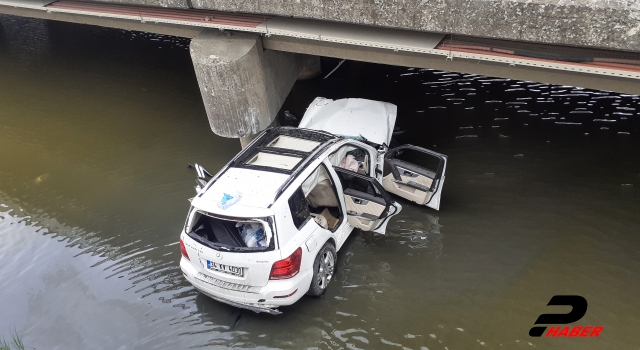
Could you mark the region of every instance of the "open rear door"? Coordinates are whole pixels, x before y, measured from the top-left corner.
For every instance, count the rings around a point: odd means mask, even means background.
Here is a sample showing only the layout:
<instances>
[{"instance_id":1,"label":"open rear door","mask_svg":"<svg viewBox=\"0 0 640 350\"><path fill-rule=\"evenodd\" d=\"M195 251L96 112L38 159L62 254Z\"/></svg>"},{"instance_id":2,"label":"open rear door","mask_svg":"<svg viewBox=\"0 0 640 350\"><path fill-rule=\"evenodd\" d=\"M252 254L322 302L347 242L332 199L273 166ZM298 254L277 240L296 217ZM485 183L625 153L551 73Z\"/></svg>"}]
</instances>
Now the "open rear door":
<instances>
[{"instance_id":1,"label":"open rear door","mask_svg":"<svg viewBox=\"0 0 640 350\"><path fill-rule=\"evenodd\" d=\"M402 207L396 202L394 202L378 182L373 178L338 167L334 167L342 186L348 221L353 227L366 231L371 231L384 234L390 217L399 213Z\"/></svg>"},{"instance_id":2,"label":"open rear door","mask_svg":"<svg viewBox=\"0 0 640 350\"><path fill-rule=\"evenodd\" d=\"M445 174L447 159L445 155L412 145L403 145L388 151L385 156L385 160L383 178L382 184L385 190L389 192L422 205L438 210L440 205L440 200Z\"/></svg>"}]
</instances>

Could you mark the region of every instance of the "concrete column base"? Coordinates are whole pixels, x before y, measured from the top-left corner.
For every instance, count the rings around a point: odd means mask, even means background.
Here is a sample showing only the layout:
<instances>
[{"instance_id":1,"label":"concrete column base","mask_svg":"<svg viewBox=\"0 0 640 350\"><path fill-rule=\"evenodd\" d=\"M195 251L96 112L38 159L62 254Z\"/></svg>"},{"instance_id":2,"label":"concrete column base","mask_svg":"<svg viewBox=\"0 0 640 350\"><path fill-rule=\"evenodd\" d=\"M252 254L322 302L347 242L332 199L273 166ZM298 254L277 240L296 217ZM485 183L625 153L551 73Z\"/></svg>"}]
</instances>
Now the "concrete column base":
<instances>
[{"instance_id":1,"label":"concrete column base","mask_svg":"<svg viewBox=\"0 0 640 350\"><path fill-rule=\"evenodd\" d=\"M241 148L243 149L251 143L258 135L259 134L252 134L254 135L249 135L244 137L240 137L239 140L240 140ZM273 120L271 124L267 126L267 128L280 126L280 124L277 118Z\"/></svg>"},{"instance_id":2,"label":"concrete column base","mask_svg":"<svg viewBox=\"0 0 640 350\"><path fill-rule=\"evenodd\" d=\"M261 37L255 34L224 32L206 29L191 41L190 52L211 128L219 136L241 139L243 146L252 138L271 124L293 85L299 76L300 64L297 54L262 49Z\"/></svg>"},{"instance_id":3,"label":"concrete column base","mask_svg":"<svg viewBox=\"0 0 640 350\"><path fill-rule=\"evenodd\" d=\"M245 137L241 137L239 138L241 146L242 150L243 149L249 145L256 137L259 134L255 134Z\"/></svg>"}]
</instances>

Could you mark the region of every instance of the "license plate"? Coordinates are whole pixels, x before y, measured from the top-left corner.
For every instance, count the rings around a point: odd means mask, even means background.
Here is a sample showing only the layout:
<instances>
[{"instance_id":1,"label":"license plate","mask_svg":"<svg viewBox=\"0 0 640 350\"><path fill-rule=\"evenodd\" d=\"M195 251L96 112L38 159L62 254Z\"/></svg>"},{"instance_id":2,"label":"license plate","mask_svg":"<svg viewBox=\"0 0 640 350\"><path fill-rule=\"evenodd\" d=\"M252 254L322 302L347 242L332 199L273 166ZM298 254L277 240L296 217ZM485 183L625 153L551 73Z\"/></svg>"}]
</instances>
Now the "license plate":
<instances>
[{"instance_id":1,"label":"license plate","mask_svg":"<svg viewBox=\"0 0 640 350\"><path fill-rule=\"evenodd\" d=\"M236 276L243 277L243 269L242 267L238 267L226 265L221 264L207 260L207 267L208 269L228 274Z\"/></svg>"}]
</instances>

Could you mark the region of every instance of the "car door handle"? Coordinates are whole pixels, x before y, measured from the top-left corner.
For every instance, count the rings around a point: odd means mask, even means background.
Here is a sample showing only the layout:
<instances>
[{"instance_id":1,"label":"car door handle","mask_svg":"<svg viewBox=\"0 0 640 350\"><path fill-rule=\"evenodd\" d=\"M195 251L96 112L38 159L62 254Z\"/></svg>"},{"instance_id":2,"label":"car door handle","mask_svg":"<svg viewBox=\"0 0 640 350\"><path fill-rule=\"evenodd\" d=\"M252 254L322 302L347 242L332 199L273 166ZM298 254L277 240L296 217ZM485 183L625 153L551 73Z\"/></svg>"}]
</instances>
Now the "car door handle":
<instances>
[{"instance_id":1,"label":"car door handle","mask_svg":"<svg viewBox=\"0 0 640 350\"><path fill-rule=\"evenodd\" d=\"M396 169L401 176L412 177L417 177L420 175L403 167L398 166Z\"/></svg>"},{"instance_id":2,"label":"car door handle","mask_svg":"<svg viewBox=\"0 0 640 350\"><path fill-rule=\"evenodd\" d=\"M352 198L352 199L355 204L361 205L365 205L370 201L366 200L357 198Z\"/></svg>"}]
</instances>

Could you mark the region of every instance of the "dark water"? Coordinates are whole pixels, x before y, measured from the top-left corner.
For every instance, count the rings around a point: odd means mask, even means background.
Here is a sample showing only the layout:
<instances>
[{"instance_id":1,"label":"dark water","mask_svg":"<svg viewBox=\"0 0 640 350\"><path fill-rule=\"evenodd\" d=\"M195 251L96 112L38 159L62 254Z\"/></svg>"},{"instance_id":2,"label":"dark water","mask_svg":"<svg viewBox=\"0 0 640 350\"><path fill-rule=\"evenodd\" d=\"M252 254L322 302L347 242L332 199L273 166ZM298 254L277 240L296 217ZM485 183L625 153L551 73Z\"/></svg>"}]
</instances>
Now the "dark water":
<instances>
[{"instance_id":1,"label":"dark water","mask_svg":"<svg viewBox=\"0 0 640 350\"><path fill-rule=\"evenodd\" d=\"M364 97L398 104L399 142L416 144L450 155L440 212L402 202L405 210L392 222L386 236L355 232L340 252L337 276L323 299L304 298L277 317L237 310L199 295L180 275L177 240L193 191L194 175L185 165L194 161L216 171L240 150L238 140L219 138L210 131L187 50L188 40L92 27L0 16L0 334L7 338L14 328L29 348L46 349L316 348L504 349L531 348L572 349L639 349L640 281L640 98L633 96L443 72L347 62L328 78L297 83L283 107L300 116L313 97ZM532 339L527 333L540 313L568 313L568 308L544 307L555 294L577 294L587 298L590 307L579 325L604 325L599 339ZM338 61L324 60L327 73Z\"/></svg>"}]
</instances>

